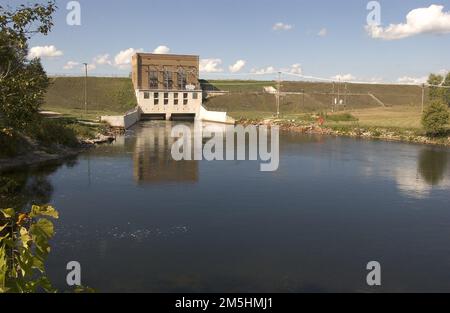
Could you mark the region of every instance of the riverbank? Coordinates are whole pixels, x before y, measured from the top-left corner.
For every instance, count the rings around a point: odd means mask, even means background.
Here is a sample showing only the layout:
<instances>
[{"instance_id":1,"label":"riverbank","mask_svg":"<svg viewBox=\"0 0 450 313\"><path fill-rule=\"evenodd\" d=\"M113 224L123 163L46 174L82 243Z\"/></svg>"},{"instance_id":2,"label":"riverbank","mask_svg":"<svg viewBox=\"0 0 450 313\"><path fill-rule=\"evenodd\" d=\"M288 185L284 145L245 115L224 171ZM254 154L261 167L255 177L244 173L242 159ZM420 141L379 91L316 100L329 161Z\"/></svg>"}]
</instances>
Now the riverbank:
<instances>
[{"instance_id":1,"label":"riverbank","mask_svg":"<svg viewBox=\"0 0 450 313\"><path fill-rule=\"evenodd\" d=\"M78 142L74 145L53 144L47 145L32 139L29 137L22 134L17 134L15 139L21 147L19 152L14 155L0 157L0 172L20 167L36 165L43 163L70 158L75 156L89 149L91 149L101 144L110 143L115 140L115 134L112 130L105 128L97 128L98 132L92 133L92 130L86 131L83 126L79 125L77 127L84 130L82 135L77 136Z\"/></svg>"},{"instance_id":2,"label":"riverbank","mask_svg":"<svg viewBox=\"0 0 450 313\"><path fill-rule=\"evenodd\" d=\"M324 125L320 126L318 122L302 121L286 119L279 119L275 118L265 119L244 119L237 120L238 124L245 126L252 125L259 126L263 125L268 126L279 126L281 131L285 131L309 134L336 136L341 136L355 138L372 139L388 141L413 143L418 144L450 146L450 134L444 137L432 138L425 136L420 130L414 129L389 128L381 127L362 127L358 125Z\"/></svg>"}]
</instances>

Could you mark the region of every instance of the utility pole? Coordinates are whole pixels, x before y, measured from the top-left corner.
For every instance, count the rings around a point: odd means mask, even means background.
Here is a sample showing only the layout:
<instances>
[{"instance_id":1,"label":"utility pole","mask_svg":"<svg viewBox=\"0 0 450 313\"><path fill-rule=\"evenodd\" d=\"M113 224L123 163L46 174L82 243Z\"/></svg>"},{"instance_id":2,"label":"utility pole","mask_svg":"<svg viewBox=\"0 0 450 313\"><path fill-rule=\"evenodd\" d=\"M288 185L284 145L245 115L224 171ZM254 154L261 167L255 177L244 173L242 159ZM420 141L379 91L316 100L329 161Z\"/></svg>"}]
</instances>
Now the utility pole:
<instances>
[{"instance_id":1,"label":"utility pole","mask_svg":"<svg viewBox=\"0 0 450 313\"><path fill-rule=\"evenodd\" d=\"M87 115L87 86L88 70L88 65L87 63L83 63L85 67L85 86L84 90L85 96L85 102L84 107L85 115Z\"/></svg>"},{"instance_id":2,"label":"utility pole","mask_svg":"<svg viewBox=\"0 0 450 313\"><path fill-rule=\"evenodd\" d=\"M344 111L346 110L347 106L347 102L348 90L348 86L346 81L345 86L345 91L344 106Z\"/></svg>"},{"instance_id":3,"label":"utility pole","mask_svg":"<svg viewBox=\"0 0 450 313\"><path fill-rule=\"evenodd\" d=\"M425 84L422 84L422 114L424 111L424 106L425 90Z\"/></svg>"},{"instance_id":4,"label":"utility pole","mask_svg":"<svg viewBox=\"0 0 450 313\"><path fill-rule=\"evenodd\" d=\"M302 102L304 108L305 105L305 89L303 89L302 92Z\"/></svg>"},{"instance_id":5,"label":"utility pole","mask_svg":"<svg viewBox=\"0 0 450 313\"><path fill-rule=\"evenodd\" d=\"M276 99L277 111L277 118L279 118L280 112L280 103L281 81L281 72L278 72L278 87Z\"/></svg>"},{"instance_id":6,"label":"utility pole","mask_svg":"<svg viewBox=\"0 0 450 313\"><path fill-rule=\"evenodd\" d=\"M335 83L333 80L332 85L332 91L331 98L332 108L332 112L334 112L335 102L334 94L335 92Z\"/></svg>"},{"instance_id":7,"label":"utility pole","mask_svg":"<svg viewBox=\"0 0 450 313\"><path fill-rule=\"evenodd\" d=\"M337 111L339 111L340 99L340 88L341 80L339 77L338 86L338 91L337 106Z\"/></svg>"}]
</instances>

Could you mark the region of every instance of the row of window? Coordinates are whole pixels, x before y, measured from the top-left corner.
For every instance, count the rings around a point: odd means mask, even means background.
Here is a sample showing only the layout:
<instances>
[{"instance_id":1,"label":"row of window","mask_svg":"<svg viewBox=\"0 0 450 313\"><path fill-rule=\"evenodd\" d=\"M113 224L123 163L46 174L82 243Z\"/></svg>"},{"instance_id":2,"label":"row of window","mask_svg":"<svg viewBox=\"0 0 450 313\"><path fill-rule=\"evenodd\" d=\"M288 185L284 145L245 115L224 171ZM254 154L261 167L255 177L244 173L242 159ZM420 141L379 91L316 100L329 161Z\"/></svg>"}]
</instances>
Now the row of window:
<instances>
[{"instance_id":1,"label":"row of window","mask_svg":"<svg viewBox=\"0 0 450 313\"><path fill-rule=\"evenodd\" d=\"M153 95L154 105L159 105L159 97L160 93L154 91ZM180 98L179 93L173 93L174 97L174 101L173 104L177 106L180 102L179 103ZM182 93L183 102L183 106L188 104L188 93ZM164 93L164 97L163 101L164 105L168 105L169 103L169 93ZM150 92L144 92L144 99L150 99ZM192 93L192 99L197 100L199 95L197 94L199 93Z\"/></svg>"},{"instance_id":2,"label":"row of window","mask_svg":"<svg viewBox=\"0 0 450 313\"><path fill-rule=\"evenodd\" d=\"M187 84L187 76L184 70L179 70L178 73L174 73L169 71L164 71L163 74L163 79L164 87L167 89L173 89L174 85L174 80L173 78L174 74L176 74L178 79L177 80L178 87L181 89L185 89L185 88ZM159 88L158 76L158 72L153 70L152 70L150 71L149 72L149 85L150 89Z\"/></svg>"}]
</instances>

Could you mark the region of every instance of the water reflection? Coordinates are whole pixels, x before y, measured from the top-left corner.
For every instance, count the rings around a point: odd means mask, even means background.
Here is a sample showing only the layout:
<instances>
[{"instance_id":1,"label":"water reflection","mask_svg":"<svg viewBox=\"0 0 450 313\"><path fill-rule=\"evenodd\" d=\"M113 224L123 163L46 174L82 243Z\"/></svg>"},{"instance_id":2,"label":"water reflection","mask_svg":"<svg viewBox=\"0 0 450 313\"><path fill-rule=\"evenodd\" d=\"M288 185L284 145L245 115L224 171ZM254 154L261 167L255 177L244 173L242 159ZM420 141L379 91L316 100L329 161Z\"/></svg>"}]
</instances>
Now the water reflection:
<instances>
[{"instance_id":1,"label":"water reflection","mask_svg":"<svg viewBox=\"0 0 450 313\"><path fill-rule=\"evenodd\" d=\"M421 176L429 185L434 186L438 186L443 182L446 177L446 173L448 162L448 152L440 150L430 149L424 149L419 153L418 168L419 172Z\"/></svg>"},{"instance_id":2,"label":"water reflection","mask_svg":"<svg viewBox=\"0 0 450 313\"><path fill-rule=\"evenodd\" d=\"M133 155L133 171L135 181L139 184L176 183L194 183L198 181L199 177L199 166L197 161L175 161L171 156L171 147L176 139L170 136L173 123L156 123L148 123L134 129L136 138L135 147ZM189 126L194 132L194 124Z\"/></svg>"},{"instance_id":3,"label":"water reflection","mask_svg":"<svg viewBox=\"0 0 450 313\"><path fill-rule=\"evenodd\" d=\"M429 197L434 189L439 190L450 188L449 174L447 171L448 151L442 150L435 148L426 147L416 152L417 157L411 158L405 157L397 162L395 169L395 176L399 190L409 197L417 199L424 199Z\"/></svg>"},{"instance_id":4,"label":"water reflection","mask_svg":"<svg viewBox=\"0 0 450 313\"><path fill-rule=\"evenodd\" d=\"M76 160L72 159L59 162L53 162L35 167L26 167L21 169L17 169L0 173L0 208L13 208L17 210L21 210L29 207L34 204L41 205L50 203L53 195L54 188L49 178L49 176L58 170L61 166L65 165L70 168L76 165Z\"/></svg>"}]
</instances>

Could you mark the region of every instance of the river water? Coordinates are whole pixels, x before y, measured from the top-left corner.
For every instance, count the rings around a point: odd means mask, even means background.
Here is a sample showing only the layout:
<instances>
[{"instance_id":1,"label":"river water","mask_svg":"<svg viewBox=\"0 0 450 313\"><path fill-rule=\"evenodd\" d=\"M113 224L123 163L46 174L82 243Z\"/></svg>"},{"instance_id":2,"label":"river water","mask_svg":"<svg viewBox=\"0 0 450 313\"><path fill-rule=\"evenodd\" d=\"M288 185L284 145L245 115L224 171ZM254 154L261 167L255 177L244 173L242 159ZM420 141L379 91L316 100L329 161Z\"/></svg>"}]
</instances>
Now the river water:
<instances>
[{"instance_id":1,"label":"river water","mask_svg":"<svg viewBox=\"0 0 450 313\"><path fill-rule=\"evenodd\" d=\"M93 149L73 160L2 174L1 206L25 207L31 204L51 203L60 212L47 269L51 279L62 290L66 289L66 263L78 260L82 269L82 283L103 292L345 292L450 291L450 149L408 144L284 133L280 134L280 167L276 172L261 172L258 161L172 161L170 153L170 122L143 122L112 144ZM366 264L374 260L381 264L382 287L373 288L366 285Z\"/></svg>"}]
</instances>

